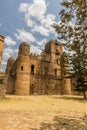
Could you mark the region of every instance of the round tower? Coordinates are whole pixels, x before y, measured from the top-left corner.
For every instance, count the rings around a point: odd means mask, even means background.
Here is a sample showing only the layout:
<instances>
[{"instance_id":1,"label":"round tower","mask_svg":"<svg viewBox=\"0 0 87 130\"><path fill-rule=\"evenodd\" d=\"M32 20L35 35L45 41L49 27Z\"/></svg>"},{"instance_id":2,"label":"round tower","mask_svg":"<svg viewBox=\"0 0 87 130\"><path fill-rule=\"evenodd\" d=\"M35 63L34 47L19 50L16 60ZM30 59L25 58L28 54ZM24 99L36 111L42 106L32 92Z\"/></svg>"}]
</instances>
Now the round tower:
<instances>
[{"instance_id":1,"label":"round tower","mask_svg":"<svg viewBox=\"0 0 87 130\"><path fill-rule=\"evenodd\" d=\"M30 91L30 56L29 58L30 52L30 48L28 44L24 42L19 46L19 52L17 60L16 74L15 89L15 94L20 95L29 95Z\"/></svg>"},{"instance_id":2,"label":"round tower","mask_svg":"<svg viewBox=\"0 0 87 130\"><path fill-rule=\"evenodd\" d=\"M13 64L15 61L16 60L12 57L10 57L7 62L6 71L5 69L6 74L10 74L9 73L12 68Z\"/></svg>"},{"instance_id":3,"label":"round tower","mask_svg":"<svg viewBox=\"0 0 87 130\"><path fill-rule=\"evenodd\" d=\"M15 82L15 76L12 72L13 67L15 62L15 59L12 57L10 57L7 62L7 64L5 72L7 75L7 79L6 92L8 94L14 94Z\"/></svg>"},{"instance_id":4,"label":"round tower","mask_svg":"<svg viewBox=\"0 0 87 130\"><path fill-rule=\"evenodd\" d=\"M0 37L0 70L1 70L2 58L4 45L4 38L1 34Z\"/></svg>"}]
</instances>

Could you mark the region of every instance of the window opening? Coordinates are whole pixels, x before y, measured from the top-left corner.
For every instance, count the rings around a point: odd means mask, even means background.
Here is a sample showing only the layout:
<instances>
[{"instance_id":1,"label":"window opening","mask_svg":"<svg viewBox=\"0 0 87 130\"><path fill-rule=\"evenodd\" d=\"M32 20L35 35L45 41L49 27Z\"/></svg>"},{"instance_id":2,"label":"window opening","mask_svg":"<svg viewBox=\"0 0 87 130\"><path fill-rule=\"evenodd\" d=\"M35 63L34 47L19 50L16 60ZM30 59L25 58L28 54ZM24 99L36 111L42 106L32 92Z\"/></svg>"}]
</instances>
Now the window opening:
<instances>
[{"instance_id":1,"label":"window opening","mask_svg":"<svg viewBox=\"0 0 87 130\"><path fill-rule=\"evenodd\" d=\"M21 66L21 71L23 71L23 66Z\"/></svg>"},{"instance_id":2,"label":"window opening","mask_svg":"<svg viewBox=\"0 0 87 130\"><path fill-rule=\"evenodd\" d=\"M35 68L33 64L31 67L31 75L34 75L34 68Z\"/></svg>"}]
</instances>

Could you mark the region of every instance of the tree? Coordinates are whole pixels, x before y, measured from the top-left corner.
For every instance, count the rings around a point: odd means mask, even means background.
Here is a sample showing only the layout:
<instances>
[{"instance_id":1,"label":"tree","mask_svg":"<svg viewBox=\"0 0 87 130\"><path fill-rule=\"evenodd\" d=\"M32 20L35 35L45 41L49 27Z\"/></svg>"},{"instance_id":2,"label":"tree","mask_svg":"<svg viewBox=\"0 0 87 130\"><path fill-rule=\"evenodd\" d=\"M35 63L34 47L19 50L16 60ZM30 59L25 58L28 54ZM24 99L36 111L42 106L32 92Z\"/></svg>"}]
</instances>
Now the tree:
<instances>
[{"instance_id":1,"label":"tree","mask_svg":"<svg viewBox=\"0 0 87 130\"><path fill-rule=\"evenodd\" d=\"M70 70L70 76L76 78L76 88L78 91L82 91L84 95L84 98L86 98L86 95L87 85L85 81L85 77L87 76L87 4L86 0L63 0L63 2L61 4L63 8L60 12L60 17L61 21L57 23L52 25L55 29L56 33L57 31L59 41L61 41L64 47L65 52L69 60Z\"/></svg>"}]
</instances>

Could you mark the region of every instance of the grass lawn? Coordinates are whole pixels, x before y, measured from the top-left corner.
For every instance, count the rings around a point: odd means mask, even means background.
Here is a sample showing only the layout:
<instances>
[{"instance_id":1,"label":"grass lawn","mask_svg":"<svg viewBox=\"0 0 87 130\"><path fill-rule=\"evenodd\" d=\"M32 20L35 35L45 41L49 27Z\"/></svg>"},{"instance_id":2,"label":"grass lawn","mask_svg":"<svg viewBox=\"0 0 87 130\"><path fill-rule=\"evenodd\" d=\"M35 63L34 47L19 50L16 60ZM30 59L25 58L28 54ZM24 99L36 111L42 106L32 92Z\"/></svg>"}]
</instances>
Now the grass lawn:
<instances>
[{"instance_id":1,"label":"grass lawn","mask_svg":"<svg viewBox=\"0 0 87 130\"><path fill-rule=\"evenodd\" d=\"M0 130L87 130L87 100L83 100L83 97L79 96L60 96L56 95L40 96L35 95L33 96L19 96L7 95L6 98L0 99Z\"/></svg>"}]
</instances>

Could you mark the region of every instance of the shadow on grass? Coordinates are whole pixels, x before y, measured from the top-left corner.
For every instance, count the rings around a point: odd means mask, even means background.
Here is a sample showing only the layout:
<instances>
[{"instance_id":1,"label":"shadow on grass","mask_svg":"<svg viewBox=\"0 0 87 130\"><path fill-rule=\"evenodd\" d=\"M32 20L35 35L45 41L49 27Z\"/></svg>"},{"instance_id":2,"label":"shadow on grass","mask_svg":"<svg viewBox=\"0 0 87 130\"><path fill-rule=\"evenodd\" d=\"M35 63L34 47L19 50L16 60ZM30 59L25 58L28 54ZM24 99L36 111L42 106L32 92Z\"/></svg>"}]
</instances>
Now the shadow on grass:
<instances>
[{"instance_id":1,"label":"shadow on grass","mask_svg":"<svg viewBox=\"0 0 87 130\"><path fill-rule=\"evenodd\" d=\"M87 116L81 117L82 118L68 117L61 117L55 116L53 120L53 123L42 123L40 124L40 128L39 129L35 128L30 128L30 130L87 130Z\"/></svg>"},{"instance_id":2,"label":"shadow on grass","mask_svg":"<svg viewBox=\"0 0 87 130\"><path fill-rule=\"evenodd\" d=\"M77 101L83 103L87 102L87 99L85 99L81 96L71 96L73 95L69 96L65 95L63 96L58 97L54 96L53 98L58 99L70 100Z\"/></svg>"}]
</instances>

